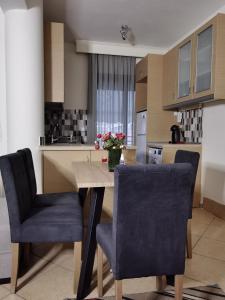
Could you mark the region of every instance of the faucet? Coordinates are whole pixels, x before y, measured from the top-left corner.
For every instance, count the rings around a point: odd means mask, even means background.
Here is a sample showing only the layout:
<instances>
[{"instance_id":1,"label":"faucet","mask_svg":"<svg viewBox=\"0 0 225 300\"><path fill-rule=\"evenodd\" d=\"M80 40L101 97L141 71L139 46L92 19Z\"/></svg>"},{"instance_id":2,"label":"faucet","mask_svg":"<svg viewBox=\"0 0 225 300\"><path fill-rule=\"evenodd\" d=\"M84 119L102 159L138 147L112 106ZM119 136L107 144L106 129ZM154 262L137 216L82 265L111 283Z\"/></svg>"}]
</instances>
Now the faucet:
<instances>
[{"instance_id":1,"label":"faucet","mask_svg":"<svg viewBox=\"0 0 225 300\"><path fill-rule=\"evenodd\" d=\"M51 144L53 144L53 143L58 141L58 138L54 138L54 137L53 133L51 136Z\"/></svg>"}]
</instances>

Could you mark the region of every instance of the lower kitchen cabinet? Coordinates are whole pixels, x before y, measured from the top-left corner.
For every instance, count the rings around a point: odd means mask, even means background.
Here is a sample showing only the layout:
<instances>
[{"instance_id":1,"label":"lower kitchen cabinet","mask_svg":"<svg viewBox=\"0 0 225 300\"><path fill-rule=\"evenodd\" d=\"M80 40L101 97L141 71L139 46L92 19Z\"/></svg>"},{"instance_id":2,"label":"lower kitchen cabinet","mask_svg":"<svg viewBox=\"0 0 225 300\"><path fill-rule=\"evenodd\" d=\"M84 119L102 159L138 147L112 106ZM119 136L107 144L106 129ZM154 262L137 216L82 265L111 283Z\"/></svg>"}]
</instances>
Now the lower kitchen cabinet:
<instances>
[{"instance_id":1,"label":"lower kitchen cabinet","mask_svg":"<svg viewBox=\"0 0 225 300\"><path fill-rule=\"evenodd\" d=\"M201 199L201 145L196 144L196 145L192 144L188 145L180 144L163 144L163 163L173 163L174 161L175 155L177 150L183 150L199 152L200 154L200 158L197 175L196 180L195 189L194 194L193 207L200 207Z\"/></svg>"},{"instance_id":2,"label":"lower kitchen cabinet","mask_svg":"<svg viewBox=\"0 0 225 300\"><path fill-rule=\"evenodd\" d=\"M65 192L71 191L75 191L74 182L74 176L72 166L72 161L90 161L90 151L43 151L43 187L44 193Z\"/></svg>"}]
</instances>

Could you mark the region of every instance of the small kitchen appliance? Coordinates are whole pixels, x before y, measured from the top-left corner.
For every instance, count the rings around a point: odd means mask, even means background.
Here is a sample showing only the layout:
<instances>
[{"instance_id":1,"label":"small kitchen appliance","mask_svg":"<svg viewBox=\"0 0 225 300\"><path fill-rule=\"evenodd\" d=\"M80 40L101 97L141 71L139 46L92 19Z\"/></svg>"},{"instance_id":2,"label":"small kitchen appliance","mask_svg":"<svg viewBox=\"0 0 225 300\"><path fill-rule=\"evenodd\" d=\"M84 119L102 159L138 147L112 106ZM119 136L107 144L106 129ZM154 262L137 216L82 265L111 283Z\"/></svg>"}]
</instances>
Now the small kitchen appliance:
<instances>
[{"instance_id":1,"label":"small kitchen appliance","mask_svg":"<svg viewBox=\"0 0 225 300\"><path fill-rule=\"evenodd\" d=\"M178 125L172 125L170 129L172 133L171 140L172 144L180 143L181 138L181 134L180 129Z\"/></svg>"}]
</instances>

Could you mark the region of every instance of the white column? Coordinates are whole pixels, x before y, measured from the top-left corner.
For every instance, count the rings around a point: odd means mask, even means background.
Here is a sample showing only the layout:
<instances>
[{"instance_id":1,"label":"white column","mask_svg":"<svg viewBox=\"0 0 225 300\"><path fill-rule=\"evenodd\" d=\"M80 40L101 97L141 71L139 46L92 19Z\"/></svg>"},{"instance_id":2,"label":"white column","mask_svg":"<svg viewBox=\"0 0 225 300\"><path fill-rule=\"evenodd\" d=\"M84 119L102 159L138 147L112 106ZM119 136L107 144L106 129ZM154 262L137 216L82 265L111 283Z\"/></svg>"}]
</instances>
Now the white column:
<instances>
[{"instance_id":1,"label":"white column","mask_svg":"<svg viewBox=\"0 0 225 300\"><path fill-rule=\"evenodd\" d=\"M7 108L8 152L13 152L21 148L28 147L32 150L38 186L39 191L41 191L41 176L42 172L41 167L41 158L39 150L39 137L44 135L44 103L43 70L43 0L28 0L28 9L21 10L15 9L7 11L5 15L6 58L6 86Z\"/></svg>"},{"instance_id":2,"label":"white column","mask_svg":"<svg viewBox=\"0 0 225 300\"><path fill-rule=\"evenodd\" d=\"M3 12L0 7L0 67L0 118L0 155L4 155L7 151L7 129L6 108L6 92L5 71L5 18Z\"/></svg>"}]
</instances>

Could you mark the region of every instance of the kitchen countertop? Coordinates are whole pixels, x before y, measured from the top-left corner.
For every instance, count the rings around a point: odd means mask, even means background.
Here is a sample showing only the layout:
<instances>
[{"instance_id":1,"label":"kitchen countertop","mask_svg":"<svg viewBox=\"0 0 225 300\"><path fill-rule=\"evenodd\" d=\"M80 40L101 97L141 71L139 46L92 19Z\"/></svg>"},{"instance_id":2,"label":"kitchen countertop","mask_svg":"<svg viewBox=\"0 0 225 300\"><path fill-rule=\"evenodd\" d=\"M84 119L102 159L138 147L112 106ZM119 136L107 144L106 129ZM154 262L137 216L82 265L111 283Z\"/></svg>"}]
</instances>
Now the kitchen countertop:
<instances>
[{"instance_id":1,"label":"kitchen countertop","mask_svg":"<svg viewBox=\"0 0 225 300\"><path fill-rule=\"evenodd\" d=\"M174 144L166 142L148 142L147 144L148 146L159 147L174 147L178 148L179 146L179 148L192 147L200 147L203 145L199 143L182 143Z\"/></svg>"},{"instance_id":2,"label":"kitchen countertop","mask_svg":"<svg viewBox=\"0 0 225 300\"><path fill-rule=\"evenodd\" d=\"M96 150L94 145L80 144L70 144L66 143L64 144L60 144L44 145L39 147L40 150L43 151L87 151L94 150L99 151L97 150ZM129 150L136 150L136 146L127 146L126 149ZM104 149L99 149L102 150Z\"/></svg>"}]
</instances>

